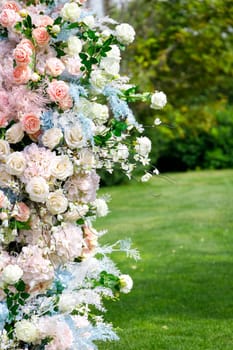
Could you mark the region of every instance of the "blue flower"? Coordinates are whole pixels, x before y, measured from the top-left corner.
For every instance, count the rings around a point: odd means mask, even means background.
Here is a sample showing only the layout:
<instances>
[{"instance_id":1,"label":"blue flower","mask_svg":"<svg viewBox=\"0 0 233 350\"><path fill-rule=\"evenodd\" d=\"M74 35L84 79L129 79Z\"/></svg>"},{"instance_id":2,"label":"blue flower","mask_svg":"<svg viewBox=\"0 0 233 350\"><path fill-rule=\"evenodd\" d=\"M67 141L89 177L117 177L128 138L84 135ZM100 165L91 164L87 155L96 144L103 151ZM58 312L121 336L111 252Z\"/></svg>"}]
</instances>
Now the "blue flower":
<instances>
[{"instance_id":1,"label":"blue flower","mask_svg":"<svg viewBox=\"0 0 233 350\"><path fill-rule=\"evenodd\" d=\"M1 332L4 328L5 322L7 321L9 314L8 308L7 307L6 302L0 302L0 330Z\"/></svg>"}]
</instances>

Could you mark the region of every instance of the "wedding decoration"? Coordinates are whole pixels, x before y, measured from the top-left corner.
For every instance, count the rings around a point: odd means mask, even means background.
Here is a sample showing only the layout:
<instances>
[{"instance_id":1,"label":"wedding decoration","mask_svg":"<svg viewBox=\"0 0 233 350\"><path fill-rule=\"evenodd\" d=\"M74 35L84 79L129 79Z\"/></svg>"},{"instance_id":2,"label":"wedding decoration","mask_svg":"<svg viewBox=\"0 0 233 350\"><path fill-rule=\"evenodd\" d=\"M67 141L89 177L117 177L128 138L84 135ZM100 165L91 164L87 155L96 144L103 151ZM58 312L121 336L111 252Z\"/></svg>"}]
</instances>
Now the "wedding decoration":
<instances>
[{"instance_id":1,"label":"wedding decoration","mask_svg":"<svg viewBox=\"0 0 233 350\"><path fill-rule=\"evenodd\" d=\"M106 232L97 232L92 225L95 219L108 214L108 197L98 197L99 179L98 170L105 169L111 174L115 164L119 164L123 172L130 178L137 164L149 165L150 140L143 133L143 126L138 124L128 104L140 100L150 103L152 108L159 109L166 105L166 95L158 91L151 93L138 93L137 88L129 83L129 78L120 75L121 50L133 42L135 35L134 29L128 24L119 24L107 17L100 19L95 18L90 10L85 7L85 0L68 1L60 0L46 0L10 1L0 0L0 189L0 350L45 350L96 349L95 340L114 340L118 338L111 324L105 322L103 316L104 309L103 300L117 298L121 292L129 293L133 285L131 277L121 273L110 258L112 251L124 251L128 257L138 258L138 251L131 248L131 240L119 241L112 245L100 246L98 238ZM148 181L153 174L145 172L141 181Z\"/></svg>"}]
</instances>

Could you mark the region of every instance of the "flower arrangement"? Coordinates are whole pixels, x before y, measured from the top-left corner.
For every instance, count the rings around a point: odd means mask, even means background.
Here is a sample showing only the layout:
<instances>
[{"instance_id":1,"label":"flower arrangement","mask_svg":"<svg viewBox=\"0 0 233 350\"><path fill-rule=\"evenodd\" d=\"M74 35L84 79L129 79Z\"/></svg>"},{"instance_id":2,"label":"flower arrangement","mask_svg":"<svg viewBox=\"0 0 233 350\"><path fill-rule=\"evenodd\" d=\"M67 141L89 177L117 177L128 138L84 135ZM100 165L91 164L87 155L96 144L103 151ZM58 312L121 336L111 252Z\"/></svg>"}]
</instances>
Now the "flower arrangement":
<instances>
[{"instance_id":1,"label":"flower arrangement","mask_svg":"<svg viewBox=\"0 0 233 350\"><path fill-rule=\"evenodd\" d=\"M105 322L102 315L104 298L117 298L120 292L127 293L131 290L133 282L130 276L122 274L108 256L114 251L124 251L129 256L138 258L137 250L132 249L130 241L119 241L111 246L101 246L97 239L105 232L97 232L92 225L95 219L108 213L107 198L97 197L99 182L98 170L104 168L111 174L116 163L129 178L139 162L148 166L151 143L147 137L142 136L143 128L135 119L128 103L140 100L150 102L152 108L161 109L166 103L166 96L161 92L139 94L127 77L120 76L121 51L134 40L135 31L129 24L119 24L108 18L96 19L85 6L85 0L75 0L68 2L61 0L32 0L22 1L0 0L0 189L0 350L45 350L96 349L95 340L117 340L112 325ZM142 181L147 181L152 175L148 172L142 176Z\"/></svg>"}]
</instances>

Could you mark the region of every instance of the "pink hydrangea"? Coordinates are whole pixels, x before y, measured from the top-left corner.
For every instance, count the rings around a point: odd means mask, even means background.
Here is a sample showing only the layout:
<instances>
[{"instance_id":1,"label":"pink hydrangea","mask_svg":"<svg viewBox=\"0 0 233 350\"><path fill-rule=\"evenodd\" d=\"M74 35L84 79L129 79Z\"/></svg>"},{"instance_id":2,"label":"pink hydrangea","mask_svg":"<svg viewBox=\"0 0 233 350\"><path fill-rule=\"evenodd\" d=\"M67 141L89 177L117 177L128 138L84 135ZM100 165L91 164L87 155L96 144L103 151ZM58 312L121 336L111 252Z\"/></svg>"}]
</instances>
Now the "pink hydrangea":
<instances>
[{"instance_id":1,"label":"pink hydrangea","mask_svg":"<svg viewBox=\"0 0 233 350\"><path fill-rule=\"evenodd\" d=\"M46 289L49 285L54 277L54 270L52 265L50 261L44 255L43 250L36 246L29 246L31 245L23 247L22 251L17 259L17 263L21 268L24 272L23 279L29 287L30 291L38 291Z\"/></svg>"},{"instance_id":2,"label":"pink hydrangea","mask_svg":"<svg viewBox=\"0 0 233 350\"><path fill-rule=\"evenodd\" d=\"M52 317L43 317L39 320L39 324L38 327L42 338L50 337L54 338L53 339L49 344L45 346L45 350L70 350L74 341L72 332L69 327L64 321L60 320L58 316L54 316Z\"/></svg>"},{"instance_id":3,"label":"pink hydrangea","mask_svg":"<svg viewBox=\"0 0 233 350\"><path fill-rule=\"evenodd\" d=\"M58 261L66 262L74 260L77 257L81 256L82 251L83 239L83 234L81 228L74 224L70 223L64 223L60 226L53 227L53 231L50 245L51 245L50 249L55 251L52 255L52 260L56 262Z\"/></svg>"},{"instance_id":4,"label":"pink hydrangea","mask_svg":"<svg viewBox=\"0 0 233 350\"><path fill-rule=\"evenodd\" d=\"M39 176L47 180L51 177L51 165L56 157L55 153L50 151L50 150L43 147L39 147L34 143L32 143L32 144L26 147L25 148L23 152L26 162L27 165L25 170L21 178L21 180L25 183L27 183L32 177Z\"/></svg>"},{"instance_id":5,"label":"pink hydrangea","mask_svg":"<svg viewBox=\"0 0 233 350\"><path fill-rule=\"evenodd\" d=\"M63 188L67 191L67 195L68 199L75 202L76 201L84 202L85 203L94 201L96 198L96 192L99 187L99 177L94 170L89 173L85 174L77 174L73 176L67 180Z\"/></svg>"}]
</instances>

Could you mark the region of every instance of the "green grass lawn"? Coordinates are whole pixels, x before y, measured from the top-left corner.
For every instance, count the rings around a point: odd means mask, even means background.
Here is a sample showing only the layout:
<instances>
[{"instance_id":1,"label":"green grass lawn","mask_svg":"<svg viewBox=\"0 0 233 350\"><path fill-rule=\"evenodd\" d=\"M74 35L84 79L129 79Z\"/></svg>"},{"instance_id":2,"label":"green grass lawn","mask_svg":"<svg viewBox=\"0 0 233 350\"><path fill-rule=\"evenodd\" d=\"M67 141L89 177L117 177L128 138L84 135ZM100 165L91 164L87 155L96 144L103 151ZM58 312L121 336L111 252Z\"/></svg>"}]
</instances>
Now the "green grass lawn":
<instances>
[{"instance_id":1,"label":"green grass lawn","mask_svg":"<svg viewBox=\"0 0 233 350\"><path fill-rule=\"evenodd\" d=\"M140 250L142 259L138 262L128 259L121 253L113 257L123 273L128 273L134 278L134 289L130 294L121 296L121 301L107 303L106 319L113 322L114 326L119 328L118 333L121 338L119 342L100 345L99 350L200 350L233 350L233 170L219 171L191 172L180 174L172 174L167 177L156 177L150 182L145 184L135 182L128 185L103 189L100 193L110 193L112 197L109 216L97 221L98 230L106 228L110 231L104 238L104 242L111 242L131 236L135 246Z\"/></svg>"}]
</instances>

